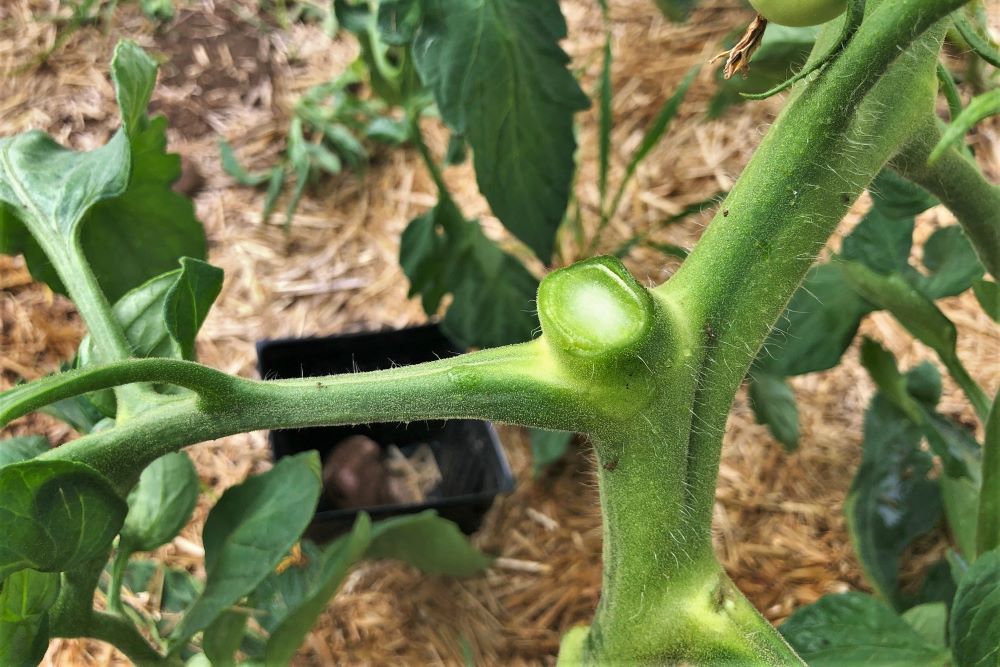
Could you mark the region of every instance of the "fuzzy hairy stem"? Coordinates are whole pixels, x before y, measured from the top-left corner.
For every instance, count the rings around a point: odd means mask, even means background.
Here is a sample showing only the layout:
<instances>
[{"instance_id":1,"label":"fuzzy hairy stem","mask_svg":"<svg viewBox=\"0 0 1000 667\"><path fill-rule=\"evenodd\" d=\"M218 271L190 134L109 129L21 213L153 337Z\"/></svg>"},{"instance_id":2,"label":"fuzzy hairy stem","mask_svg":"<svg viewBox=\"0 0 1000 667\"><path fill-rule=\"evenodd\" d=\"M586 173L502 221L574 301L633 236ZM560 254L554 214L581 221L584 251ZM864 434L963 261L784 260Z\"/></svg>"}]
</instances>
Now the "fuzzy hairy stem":
<instances>
[{"instance_id":1,"label":"fuzzy hairy stem","mask_svg":"<svg viewBox=\"0 0 1000 667\"><path fill-rule=\"evenodd\" d=\"M920 184L940 199L943 204L955 214L988 272L1000 280L1000 187L989 183L983 176L974 160L954 147L949 148L933 165L928 165L928 157L941 138L940 124L932 113L922 119L920 131L893 162L893 167L906 177Z\"/></svg>"},{"instance_id":2,"label":"fuzzy hairy stem","mask_svg":"<svg viewBox=\"0 0 1000 667\"><path fill-rule=\"evenodd\" d=\"M67 638L89 637L111 644L120 650L138 667L179 667L182 661L169 659L157 652L135 628L123 618L96 611L92 606L97 582L107 560L107 553L74 570L63 574L59 597L50 610L50 636Z\"/></svg>"},{"instance_id":3,"label":"fuzzy hairy stem","mask_svg":"<svg viewBox=\"0 0 1000 667\"><path fill-rule=\"evenodd\" d=\"M163 455L195 443L252 430L329 425L392 420L407 421L428 419L475 418L536 425L558 429L588 431L611 410L628 409L602 387L578 387L553 361L545 341L539 341L478 352L424 364L366 373L265 382L234 378L191 363L184 366L201 368L214 381L223 378L225 402L186 397L167 402L107 431L93 433L48 452L42 457L86 461L126 491L134 483L143 467ZM136 361L115 369L144 368ZM145 381L150 378L145 374L134 377L133 381ZM182 362L171 362L170 368L182 368ZM148 360L148 365L162 364L164 360Z\"/></svg>"},{"instance_id":4,"label":"fuzzy hairy stem","mask_svg":"<svg viewBox=\"0 0 1000 667\"><path fill-rule=\"evenodd\" d=\"M932 108L936 92L936 55L946 26L943 21L912 45L915 30L931 16L927 3L891 3L880 4L867 18L842 54L784 110L692 253L673 278L657 289L680 304L702 331L702 357L694 406L695 424L688 453L690 481L701 496L694 510L706 526L710 522L722 435L731 402L755 355L805 274L851 204L911 135L915 120ZM879 79L879 70L892 62L895 55L900 60ZM947 3L937 3L939 13L947 14Z\"/></svg>"}]
</instances>

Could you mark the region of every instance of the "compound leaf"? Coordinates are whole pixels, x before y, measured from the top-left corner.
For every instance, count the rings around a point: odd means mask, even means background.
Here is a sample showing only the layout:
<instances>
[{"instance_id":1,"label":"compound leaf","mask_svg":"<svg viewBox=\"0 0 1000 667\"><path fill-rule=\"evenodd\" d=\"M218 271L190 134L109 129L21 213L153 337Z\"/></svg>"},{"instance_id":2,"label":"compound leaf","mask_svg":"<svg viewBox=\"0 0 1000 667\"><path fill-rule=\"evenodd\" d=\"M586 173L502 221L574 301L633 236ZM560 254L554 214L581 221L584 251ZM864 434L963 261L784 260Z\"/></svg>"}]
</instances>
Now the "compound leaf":
<instances>
[{"instance_id":1,"label":"compound leaf","mask_svg":"<svg viewBox=\"0 0 1000 667\"><path fill-rule=\"evenodd\" d=\"M390 558L404 561L428 574L445 574L457 577L466 577L480 572L490 565L493 559L474 548L454 523L438 516L433 509L420 513L397 517L378 522L372 530L372 540L365 556L372 558Z\"/></svg>"},{"instance_id":2,"label":"compound leaf","mask_svg":"<svg viewBox=\"0 0 1000 667\"><path fill-rule=\"evenodd\" d=\"M116 494L109 481L89 466L76 462L34 459L0 467L0 523L4 528L4 539L0 541L0 579L20 570L28 568L46 572L66 571L100 554L107 549L118 532L126 513L126 505Z\"/></svg>"},{"instance_id":3,"label":"compound leaf","mask_svg":"<svg viewBox=\"0 0 1000 667\"><path fill-rule=\"evenodd\" d=\"M122 117L122 127L105 146L89 152L76 152L60 146L41 132L30 132L0 141L0 204L0 251L11 254L24 252L33 275L59 292L65 289L58 275L77 251L76 238L108 299L114 301L138 284L175 266L179 256L205 257L205 235L189 200L170 189L181 173L179 157L166 154L165 119L147 120L145 112L156 77L156 63L136 45L123 41L116 49L111 69Z\"/></svg>"},{"instance_id":4,"label":"compound leaf","mask_svg":"<svg viewBox=\"0 0 1000 667\"><path fill-rule=\"evenodd\" d=\"M956 667L985 667L1000 664L1000 550L996 549L984 553L972 564L961 579L952 607L949 628L950 642Z\"/></svg>"},{"instance_id":5,"label":"compound leaf","mask_svg":"<svg viewBox=\"0 0 1000 667\"><path fill-rule=\"evenodd\" d=\"M122 528L120 548L130 553L136 551L151 551L173 539L190 519L198 499L199 489L199 479L190 458L183 452L174 452L157 459L143 470L138 484L128 496L129 510Z\"/></svg>"},{"instance_id":6,"label":"compound leaf","mask_svg":"<svg viewBox=\"0 0 1000 667\"><path fill-rule=\"evenodd\" d=\"M425 16L413 42L414 59L419 75L432 92L445 122L455 131L464 135L472 150L479 188L503 224L547 263L552 255L556 234L568 202L575 164L574 114L590 104L567 66L569 59L558 44L566 36L566 23L555 0L435 0L423 3Z\"/></svg>"},{"instance_id":7,"label":"compound leaf","mask_svg":"<svg viewBox=\"0 0 1000 667\"><path fill-rule=\"evenodd\" d=\"M225 610L254 589L278 564L299 538L312 518L321 489L319 460L315 451L282 458L270 471L253 477L225 492L208 516L203 533L206 576L205 588L189 608L180 623L171 634L170 645L174 651L197 632L207 627Z\"/></svg>"},{"instance_id":8,"label":"compound leaf","mask_svg":"<svg viewBox=\"0 0 1000 667\"><path fill-rule=\"evenodd\" d=\"M878 665L882 667L910 667L917 664L932 667L947 665L949 656L947 650L928 642L891 609L872 597L861 593L852 592L838 595L827 595L814 604L799 609L779 627L780 631L799 655L812 667L841 667L845 665Z\"/></svg>"}]
</instances>

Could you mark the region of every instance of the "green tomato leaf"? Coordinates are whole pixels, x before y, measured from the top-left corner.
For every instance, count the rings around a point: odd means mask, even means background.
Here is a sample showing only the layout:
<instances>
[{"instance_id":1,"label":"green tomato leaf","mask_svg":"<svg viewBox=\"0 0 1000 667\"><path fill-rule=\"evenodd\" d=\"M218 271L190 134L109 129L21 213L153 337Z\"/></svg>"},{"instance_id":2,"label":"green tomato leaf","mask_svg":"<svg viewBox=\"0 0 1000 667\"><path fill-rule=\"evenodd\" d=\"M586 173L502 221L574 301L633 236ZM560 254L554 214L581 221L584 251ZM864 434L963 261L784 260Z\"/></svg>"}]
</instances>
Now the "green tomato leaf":
<instances>
[{"instance_id":1,"label":"green tomato leaf","mask_svg":"<svg viewBox=\"0 0 1000 667\"><path fill-rule=\"evenodd\" d=\"M380 39L386 44L394 46L405 46L412 42L422 20L421 3L417 0L379 0L377 14L376 25Z\"/></svg>"},{"instance_id":2,"label":"green tomato leaf","mask_svg":"<svg viewBox=\"0 0 1000 667\"><path fill-rule=\"evenodd\" d=\"M956 667L986 667L1000 664L1000 550L996 549L984 553L971 565L961 580L952 606L949 629L951 647Z\"/></svg>"},{"instance_id":3,"label":"green tomato leaf","mask_svg":"<svg viewBox=\"0 0 1000 667\"><path fill-rule=\"evenodd\" d=\"M106 414L105 407L114 407L114 396L112 391L109 397L112 401L112 406L107 406L99 400L94 401L95 395L74 396L51 404L39 410L66 423L81 434L87 434L95 430L100 422L113 415L115 410L110 409L111 415Z\"/></svg>"},{"instance_id":4,"label":"green tomato leaf","mask_svg":"<svg viewBox=\"0 0 1000 667\"><path fill-rule=\"evenodd\" d=\"M570 447L574 434L566 431L553 431L535 428L529 430L533 461L532 470L535 477L539 476L548 466L562 458Z\"/></svg>"},{"instance_id":5,"label":"green tomato leaf","mask_svg":"<svg viewBox=\"0 0 1000 667\"><path fill-rule=\"evenodd\" d=\"M6 622L0 621L0 663L7 667L35 667L41 663L48 648L49 642L49 628L48 613L19 622Z\"/></svg>"},{"instance_id":6,"label":"green tomato leaf","mask_svg":"<svg viewBox=\"0 0 1000 667\"><path fill-rule=\"evenodd\" d=\"M853 592L837 595L827 595L814 604L799 609L779 627L780 631L799 655L812 667L842 667L846 665L878 665L882 667L943 666L948 664L949 655L947 651L928 642L891 609L870 596L860 593Z\"/></svg>"},{"instance_id":7,"label":"green tomato leaf","mask_svg":"<svg viewBox=\"0 0 1000 667\"><path fill-rule=\"evenodd\" d=\"M251 594L249 604L259 612L255 617L260 626L268 633L273 633L292 612L312 597L324 584L323 573L327 555L341 546L346 538L340 538L325 549L308 540L303 540L300 544L302 557L300 561L281 571L273 571Z\"/></svg>"},{"instance_id":8,"label":"green tomato leaf","mask_svg":"<svg viewBox=\"0 0 1000 667\"><path fill-rule=\"evenodd\" d=\"M866 300L889 311L910 333L933 349L941 356L948 358L954 357L957 332L954 326L930 299L909 284L898 274L884 276L876 273L863 264L851 261L840 261L835 263L840 269L847 283Z\"/></svg>"},{"instance_id":9,"label":"green tomato leaf","mask_svg":"<svg viewBox=\"0 0 1000 667\"><path fill-rule=\"evenodd\" d=\"M195 218L192 203L169 188L180 175L180 158L166 154L165 120L148 121L144 115L155 80L156 64L136 45L123 41L116 49L111 69L124 124L107 145L90 152L79 153L62 147L40 132L30 132L0 141L0 204L0 251L10 253L24 252L33 276L48 283L55 291L65 291L58 274L65 271L70 258L78 252L77 240L109 300L115 301L134 286L173 267L181 256L205 257L205 232Z\"/></svg>"},{"instance_id":10,"label":"green tomato leaf","mask_svg":"<svg viewBox=\"0 0 1000 667\"><path fill-rule=\"evenodd\" d=\"M489 347L527 341L538 326L533 304L539 283L516 258L506 253L484 236L478 222L465 220L452 202L446 199L426 213L414 219L403 233L400 249L400 263L411 284L410 296L421 295L424 309L430 315L436 314L443 297L450 292L453 296L452 303L441 325L445 333L456 342L468 346Z\"/></svg>"},{"instance_id":11,"label":"green tomato leaf","mask_svg":"<svg viewBox=\"0 0 1000 667\"><path fill-rule=\"evenodd\" d=\"M182 268L180 276L167 293L165 300L163 318L170 335L180 348L182 358L191 360L195 358L195 338L206 318L211 307L221 291L223 279L223 270L193 258L183 257L180 261Z\"/></svg>"},{"instance_id":12,"label":"green tomato leaf","mask_svg":"<svg viewBox=\"0 0 1000 667\"><path fill-rule=\"evenodd\" d=\"M879 274L901 273L907 268L915 222L913 217L897 218L889 217L876 207L866 215L843 242L841 252L843 258L860 262Z\"/></svg>"},{"instance_id":13,"label":"green tomato leaf","mask_svg":"<svg viewBox=\"0 0 1000 667\"><path fill-rule=\"evenodd\" d=\"M905 218L911 218L931 208L940 203L936 198L923 188L893 171L886 169L880 172L869 187L873 202L873 209L879 211L885 218L898 220Z\"/></svg>"},{"instance_id":14,"label":"green tomato leaf","mask_svg":"<svg viewBox=\"0 0 1000 667\"><path fill-rule=\"evenodd\" d=\"M1000 90L994 89L972 98L967 106L961 112L945 129L938 143L934 148L928 158L928 164L934 164L950 148L960 143L963 137L977 124L984 119L994 115L1000 114Z\"/></svg>"},{"instance_id":15,"label":"green tomato leaf","mask_svg":"<svg viewBox=\"0 0 1000 667\"><path fill-rule=\"evenodd\" d=\"M419 75L432 92L445 122L455 131L465 136L473 151L475 171L480 189L503 224L547 263L551 257L556 235L567 206L575 165L574 114L590 104L567 66L569 59L558 44L566 35L566 23L555 0L435 0L422 3L426 15L413 43L413 55Z\"/></svg>"},{"instance_id":16,"label":"green tomato leaf","mask_svg":"<svg viewBox=\"0 0 1000 667\"><path fill-rule=\"evenodd\" d=\"M137 551L151 551L173 539L187 523L193 513L199 494L199 479L190 458L183 452L175 452L159 458L143 470L138 484L128 496L129 510L122 528L120 548L129 553Z\"/></svg>"},{"instance_id":17,"label":"green tomato leaf","mask_svg":"<svg viewBox=\"0 0 1000 667\"><path fill-rule=\"evenodd\" d=\"M130 153L128 137L121 129L107 145L90 152L80 153L62 147L44 133L33 131L0 140L0 198L23 223L47 253L62 256L70 252L70 242L87 212L100 200L114 197L124 192L128 184Z\"/></svg>"},{"instance_id":18,"label":"green tomato leaf","mask_svg":"<svg viewBox=\"0 0 1000 667\"><path fill-rule=\"evenodd\" d=\"M931 645L945 647L948 612L947 605L943 602L934 602L917 605L909 609L902 614L902 618Z\"/></svg>"},{"instance_id":19,"label":"green tomato leaf","mask_svg":"<svg viewBox=\"0 0 1000 667\"><path fill-rule=\"evenodd\" d=\"M193 360L195 337L221 288L223 274L222 270L199 260L185 257L180 259L182 267L156 277L125 294L113 307L114 314L124 329L134 355L141 358L158 357ZM95 357L96 351L88 336L81 345L79 366L89 365Z\"/></svg>"},{"instance_id":20,"label":"green tomato leaf","mask_svg":"<svg viewBox=\"0 0 1000 667\"><path fill-rule=\"evenodd\" d=\"M235 667L236 663L235 656L240 647L246 631L248 618L248 613L241 610L230 609L225 611L210 625L204 631L202 646L210 665L217 667ZM284 664L291 664L290 661Z\"/></svg>"},{"instance_id":21,"label":"green tomato leaf","mask_svg":"<svg viewBox=\"0 0 1000 667\"><path fill-rule=\"evenodd\" d=\"M0 466L11 464L32 459L50 449L50 442L44 436L21 436L0 441Z\"/></svg>"},{"instance_id":22,"label":"green tomato leaf","mask_svg":"<svg viewBox=\"0 0 1000 667\"><path fill-rule=\"evenodd\" d=\"M468 264L463 267L453 291L453 300L441 324L442 330L455 341L466 346L495 347L530 340L538 326L533 304L539 283L520 261L502 250L485 236L477 224L469 229Z\"/></svg>"},{"instance_id":23,"label":"green tomato leaf","mask_svg":"<svg viewBox=\"0 0 1000 667\"><path fill-rule=\"evenodd\" d=\"M184 644L197 632L207 627L227 608L252 591L278 564L300 537L312 518L321 490L319 458L315 451L282 458L273 469L227 490L209 514L204 530L206 582L204 590L190 607L180 623L171 634L170 644L174 649Z\"/></svg>"},{"instance_id":24,"label":"green tomato leaf","mask_svg":"<svg viewBox=\"0 0 1000 667\"><path fill-rule=\"evenodd\" d=\"M395 146L405 143L410 137L410 132L407 123L387 116L378 116L370 121L364 128L364 136L371 139Z\"/></svg>"},{"instance_id":25,"label":"green tomato leaf","mask_svg":"<svg viewBox=\"0 0 1000 667\"><path fill-rule=\"evenodd\" d=\"M466 577L481 572L491 564L493 559L474 548L454 523L438 516L435 511L430 510L417 514L402 516L378 522L373 529L371 544L365 556L371 558L388 558L402 560L428 574L445 574L457 577Z\"/></svg>"},{"instance_id":26,"label":"green tomato leaf","mask_svg":"<svg viewBox=\"0 0 1000 667\"><path fill-rule=\"evenodd\" d=\"M933 466L932 456L920 449L922 431L883 395L876 395L865 415L862 460L847 496L844 509L853 544L866 575L882 598L898 607L903 606L904 600L898 588L899 559L903 552L914 539L933 528L941 514L941 498L937 483L927 477Z\"/></svg>"},{"instance_id":27,"label":"green tomato leaf","mask_svg":"<svg viewBox=\"0 0 1000 667\"><path fill-rule=\"evenodd\" d=\"M836 262L849 286L867 301L889 311L913 336L933 349L972 403L978 415L984 419L988 409L988 400L985 394L971 378L963 366L956 352L957 331L954 325L929 298L898 274L885 276L878 274L859 262L849 261Z\"/></svg>"},{"instance_id":28,"label":"green tomato leaf","mask_svg":"<svg viewBox=\"0 0 1000 667\"><path fill-rule=\"evenodd\" d=\"M982 277L985 271L972 245L958 224L936 230L924 245L923 265L931 272L930 277L924 277L916 284L930 299L937 299L962 293Z\"/></svg>"},{"instance_id":29,"label":"green tomato leaf","mask_svg":"<svg viewBox=\"0 0 1000 667\"><path fill-rule=\"evenodd\" d=\"M145 123L132 140L132 174L128 189L119 197L98 203L90 212L82 230L82 242L85 255L92 266L102 288L111 302L117 301L128 291L159 275L175 269L182 257L205 259L207 255L207 243L204 229L196 217L192 201L171 188L181 174L180 156L166 153L166 120L160 116Z\"/></svg>"},{"instance_id":30,"label":"green tomato leaf","mask_svg":"<svg viewBox=\"0 0 1000 667\"><path fill-rule=\"evenodd\" d=\"M960 431L953 431L946 428L947 422L934 414L926 405L911 395L910 383L898 370L895 359L892 354L876 342L866 338L861 347L861 361L887 400L897 407L904 416L926 436L934 453L941 457L945 465L946 472L953 477L970 477L971 473L966 461L969 448L966 442L962 440ZM973 442L971 449L978 449ZM923 366L925 373L928 366Z\"/></svg>"},{"instance_id":31,"label":"green tomato leaf","mask_svg":"<svg viewBox=\"0 0 1000 667\"><path fill-rule=\"evenodd\" d=\"M360 513L350 534L334 543L322 556L317 565L316 579L308 592L287 614L273 630L266 647L265 664L277 667L290 664L295 654L316 621L340 586L352 565L361 559L371 543L372 535L371 521L365 513Z\"/></svg>"},{"instance_id":32,"label":"green tomato leaf","mask_svg":"<svg viewBox=\"0 0 1000 667\"><path fill-rule=\"evenodd\" d=\"M124 41L117 44L111 64L112 77L115 84L116 99L120 110L124 129L127 134L133 135L145 119L146 109L152 96L157 74L157 63L134 42Z\"/></svg>"},{"instance_id":33,"label":"green tomato leaf","mask_svg":"<svg viewBox=\"0 0 1000 667\"><path fill-rule=\"evenodd\" d=\"M973 282L973 289L976 297L980 305L987 314L996 322L1000 322L1000 286L998 283L989 281L984 279Z\"/></svg>"},{"instance_id":34,"label":"green tomato leaf","mask_svg":"<svg viewBox=\"0 0 1000 667\"><path fill-rule=\"evenodd\" d=\"M0 469L0 523L4 528L4 539L0 541L0 580L20 570L29 568L45 572L66 571L104 552L117 534L126 514L126 505L117 495L108 480L88 466L76 462L36 459L7 465Z\"/></svg>"},{"instance_id":35,"label":"green tomato leaf","mask_svg":"<svg viewBox=\"0 0 1000 667\"><path fill-rule=\"evenodd\" d=\"M976 551L977 525L977 513L981 493L983 464L982 457L982 449L968 431L937 414L932 414L930 418L931 425L939 436L944 440L951 452L963 462L967 474L960 476L952 475L947 468L939 478L948 526L959 552L967 558L974 558Z\"/></svg>"},{"instance_id":36,"label":"green tomato leaf","mask_svg":"<svg viewBox=\"0 0 1000 667\"><path fill-rule=\"evenodd\" d=\"M767 425L773 436L789 451L794 451L798 448L799 431L798 411L793 390L782 377L761 373L754 373L749 386L749 399L758 423Z\"/></svg>"},{"instance_id":37,"label":"green tomato leaf","mask_svg":"<svg viewBox=\"0 0 1000 667\"><path fill-rule=\"evenodd\" d=\"M60 587L60 574L56 572L39 572L28 568L12 574L3 580L0 590L0 623L14 623L42 616L56 601Z\"/></svg>"},{"instance_id":38,"label":"green tomato leaf","mask_svg":"<svg viewBox=\"0 0 1000 667\"><path fill-rule=\"evenodd\" d=\"M794 294L782 317L772 331L754 364L755 369L776 376L793 376L832 368L837 364L853 339L863 316L873 309L869 304L848 287L836 266L829 264L819 264L810 269L803 284Z\"/></svg>"}]
</instances>

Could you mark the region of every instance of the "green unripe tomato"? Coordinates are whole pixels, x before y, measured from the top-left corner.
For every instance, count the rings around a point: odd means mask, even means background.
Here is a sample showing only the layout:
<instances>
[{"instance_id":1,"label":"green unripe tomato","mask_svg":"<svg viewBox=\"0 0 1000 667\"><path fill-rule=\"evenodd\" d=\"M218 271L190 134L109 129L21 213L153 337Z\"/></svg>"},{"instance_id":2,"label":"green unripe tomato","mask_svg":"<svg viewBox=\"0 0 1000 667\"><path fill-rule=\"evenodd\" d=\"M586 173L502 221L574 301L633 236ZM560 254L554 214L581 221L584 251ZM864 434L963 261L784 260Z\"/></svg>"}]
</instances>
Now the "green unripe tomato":
<instances>
[{"instance_id":1,"label":"green unripe tomato","mask_svg":"<svg viewBox=\"0 0 1000 667\"><path fill-rule=\"evenodd\" d=\"M654 309L652 299L647 290L635 280L618 259L611 257L596 257L550 273L542 282L538 294L538 310L544 334L562 351L575 357L592 358L611 358L634 349L644 337L652 322Z\"/></svg>"},{"instance_id":2,"label":"green unripe tomato","mask_svg":"<svg viewBox=\"0 0 1000 667\"><path fill-rule=\"evenodd\" d=\"M818 25L831 20L839 16L846 10L847 0L750 0L750 3L757 12L770 22L791 27L800 27Z\"/></svg>"}]
</instances>

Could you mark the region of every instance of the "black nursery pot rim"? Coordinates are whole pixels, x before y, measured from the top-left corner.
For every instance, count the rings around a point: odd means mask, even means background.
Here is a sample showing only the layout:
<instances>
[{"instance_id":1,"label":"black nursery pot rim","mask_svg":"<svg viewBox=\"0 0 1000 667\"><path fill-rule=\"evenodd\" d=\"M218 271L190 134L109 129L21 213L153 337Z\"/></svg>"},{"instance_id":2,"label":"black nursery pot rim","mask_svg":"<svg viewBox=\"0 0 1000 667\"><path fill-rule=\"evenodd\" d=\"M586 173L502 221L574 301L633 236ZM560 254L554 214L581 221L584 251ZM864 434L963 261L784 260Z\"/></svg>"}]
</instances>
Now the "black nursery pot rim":
<instances>
[{"instance_id":1,"label":"black nursery pot rim","mask_svg":"<svg viewBox=\"0 0 1000 667\"><path fill-rule=\"evenodd\" d=\"M495 428L491 422L476 420L433 420L407 423L392 421L344 426L278 430L269 432L269 441L274 459L303 451L318 450L325 460L334 445L352 435L367 435L384 449L393 444L403 449L420 444L430 447L443 479L425 501L384 504L353 508L324 507L325 496L315 514L312 526L330 537L350 527L359 512L366 512L376 519L434 509L442 517L454 521L467 534L475 532L498 494L510 492L515 487L515 479ZM400 329L296 338L292 337L257 341L258 370L264 378L300 377L369 370L421 362L460 353L464 350L447 339L435 324Z\"/></svg>"}]
</instances>

